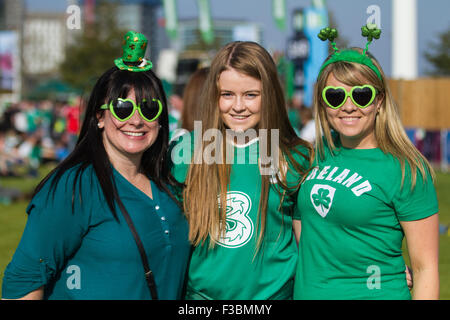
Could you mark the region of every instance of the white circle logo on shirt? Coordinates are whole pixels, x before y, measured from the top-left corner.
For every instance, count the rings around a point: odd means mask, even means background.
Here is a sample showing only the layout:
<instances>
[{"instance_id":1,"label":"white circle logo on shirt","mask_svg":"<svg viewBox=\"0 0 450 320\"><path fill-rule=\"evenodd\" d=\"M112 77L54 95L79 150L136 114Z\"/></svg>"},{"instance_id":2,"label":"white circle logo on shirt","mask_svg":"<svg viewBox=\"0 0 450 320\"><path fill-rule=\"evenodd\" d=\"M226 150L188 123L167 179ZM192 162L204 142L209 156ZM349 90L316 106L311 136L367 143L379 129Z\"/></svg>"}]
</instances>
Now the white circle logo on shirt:
<instances>
[{"instance_id":1,"label":"white circle logo on shirt","mask_svg":"<svg viewBox=\"0 0 450 320\"><path fill-rule=\"evenodd\" d=\"M253 237L254 227L252 220L248 217L252 205L250 197L246 193L235 191L227 192L226 225L226 230L224 235L220 236L217 242L221 246L229 248L237 248L243 246Z\"/></svg>"}]
</instances>

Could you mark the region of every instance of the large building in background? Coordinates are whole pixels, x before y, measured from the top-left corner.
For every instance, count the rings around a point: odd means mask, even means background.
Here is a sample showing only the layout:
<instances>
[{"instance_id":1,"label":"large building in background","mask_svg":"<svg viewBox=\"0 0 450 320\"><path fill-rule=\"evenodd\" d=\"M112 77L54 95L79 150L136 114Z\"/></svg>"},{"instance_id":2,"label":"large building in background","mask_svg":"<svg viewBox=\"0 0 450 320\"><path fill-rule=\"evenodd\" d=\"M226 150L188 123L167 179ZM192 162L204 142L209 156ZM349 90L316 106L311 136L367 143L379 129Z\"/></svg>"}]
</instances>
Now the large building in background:
<instances>
[{"instance_id":1,"label":"large building in background","mask_svg":"<svg viewBox=\"0 0 450 320\"><path fill-rule=\"evenodd\" d=\"M23 20L25 13L25 5L23 0L0 0L0 30L20 30L22 25Z\"/></svg>"},{"instance_id":2,"label":"large building in background","mask_svg":"<svg viewBox=\"0 0 450 320\"><path fill-rule=\"evenodd\" d=\"M118 26L126 30L133 30L143 33L149 41L149 45L147 49L147 55L153 62L158 55L161 48L158 43L158 31L157 10L162 4L162 0L127 0L115 1L109 0L118 4L117 9L117 22ZM92 0L71 0L69 3L79 5L82 9L83 19L85 21L95 17L96 5L98 1Z\"/></svg>"},{"instance_id":3,"label":"large building in background","mask_svg":"<svg viewBox=\"0 0 450 320\"><path fill-rule=\"evenodd\" d=\"M262 42L262 30L259 24L241 20L219 19L215 19L213 25L216 42L217 47L221 47L230 42L236 40L245 40L257 42ZM178 51L185 51L197 47L201 40L200 38L199 23L198 19L183 19L178 22L178 38L172 41L172 47ZM165 31L162 28L161 31Z\"/></svg>"},{"instance_id":4,"label":"large building in background","mask_svg":"<svg viewBox=\"0 0 450 320\"><path fill-rule=\"evenodd\" d=\"M27 14L23 26L23 67L24 75L29 76L43 76L57 73L59 66L64 60L65 56L66 34L65 14L39 14Z\"/></svg>"},{"instance_id":5,"label":"large building in background","mask_svg":"<svg viewBox=\"0 0 450 320\"><path fill-rule=\"evenodd\" d=\"M158 30L158 39L157 43L162 47L161 54L156 61L156 72L160 78L173 83L173 93L181 96L184 88L190 77L195 70L200 67L208 66L213 58L215 51L230 42L237 40L261 42L263 33L259 24L242 20L220 19L215 19L213 25L215 38L212 44L208 45L201 39L198 18L192 19L183 19L178 21L177 38L170 41L167 38L165 29L161 26Z\"/></svg>"},{"instance_id":6,"label":"large building in background","mask_svg":"<svg viewBox=\"0 0 450 320\"><path fill-rule=\"evenodd\" d=\"M20 100L22 89L22 60L21 56L22 48L22 41L23 21L25 14L24 0L0 0L0 108L8 102L16 102Z\"/></svg>"}]
</instances>

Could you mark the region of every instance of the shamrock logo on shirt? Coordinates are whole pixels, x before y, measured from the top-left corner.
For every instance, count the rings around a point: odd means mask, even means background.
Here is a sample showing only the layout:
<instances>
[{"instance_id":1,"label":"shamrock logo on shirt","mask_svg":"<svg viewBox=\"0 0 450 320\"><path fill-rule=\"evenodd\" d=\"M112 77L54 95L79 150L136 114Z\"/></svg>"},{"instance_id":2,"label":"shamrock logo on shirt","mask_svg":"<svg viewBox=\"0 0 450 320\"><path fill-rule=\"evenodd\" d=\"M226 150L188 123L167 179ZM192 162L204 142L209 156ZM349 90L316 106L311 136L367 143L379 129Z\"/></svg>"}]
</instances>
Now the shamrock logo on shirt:
<instances>
[{"instance_id":1,"label":"shamrock logo on shirt","mask_svg":"<svg viewBox=\"0 0 450 320\"><path fill-rule=\"evenodd\" d=\"M312 197L315 205L317 206L321 206L327 209L328 209L331 201L330 197L328 196L329 194L329 190L321 188L322 189L319 189L317 194L313 194Z\"/></svg>"},{"instance_id":2,"label":"shamrock logo on shirt","mask_svg":"<svg viewBox=\"0 0 450 320\"><path fill-rule=\"evenodd\" d=\"M315 184L311 190L310 197L312 203L314 207L318 214L324 218L328 213L332 205L336 189L330 186L322 184Z\"/></svg>"}]
</instances>

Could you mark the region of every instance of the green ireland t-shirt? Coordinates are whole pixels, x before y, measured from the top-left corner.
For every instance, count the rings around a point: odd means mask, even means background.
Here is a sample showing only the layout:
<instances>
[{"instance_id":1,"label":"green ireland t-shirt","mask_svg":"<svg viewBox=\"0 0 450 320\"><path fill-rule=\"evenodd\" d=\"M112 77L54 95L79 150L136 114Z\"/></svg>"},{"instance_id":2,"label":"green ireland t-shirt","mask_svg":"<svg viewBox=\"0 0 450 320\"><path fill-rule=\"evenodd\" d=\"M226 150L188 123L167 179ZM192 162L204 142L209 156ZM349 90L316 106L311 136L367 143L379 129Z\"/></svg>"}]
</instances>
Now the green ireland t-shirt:
<instances>
[{"instance_id":1,"label":"green ireland t-shirt","mask_svg":"<svg viewBox=\"0 0 450 320\"><path fill-rule=\"evenodd\" d=\"M222 299L226 300L237 299L291 299L293 291L293 279L297 262L298 250L292 231L293 208L296 197L286 197L280 207L281 195L277 192L274 182L270 187L267 212L266 229L263 242L258 252L256 252L256 245L259 233L258 222L258 211L261 189L261 171L258 164L259 152L259 143L257 139L244 146L233 146L234 160L231 171L229 190L227 194L227 208L226 231L216 242L214 248L209 248L209 240L202 246L198 246L194 248L189 266L186 299ZM174 176L179 181L184 181L188 167L187 162L176 164L174 168ZM299 182L299 176L289 168L286 177L289 186ZM190 144L191 135L185 135L179 145L172 150L177 154L181 154L181 146ZM300 163L307 167L303 160L297 159ZM301 149L305 155L306 150ZM271 183L276 181L271 178Z\"/></svg>"},{"instance_id":2,"label":"green ireland t-shirt","mask_svg":"<svg viewBox=\"0 0 450 320\"><path fill-rule=\"evenodd\" d=\"M399 221L411 221L425 218L438 212L436 193L430 175L427 176L425 182L418 171L416 187L411 192L410 171L407 167L403 188L401 186L402 174L399 161L392 156L384 153L379 149L348 149L341 147L332 157L327 149L324 161L316 161L317 166L310 172L300 189L297 203L301 215L302 227L300 242L299 258L293 299L411 299L405 276L405 266L402 254L402 242L404 234Z\"/></svg>"}]
</instances>

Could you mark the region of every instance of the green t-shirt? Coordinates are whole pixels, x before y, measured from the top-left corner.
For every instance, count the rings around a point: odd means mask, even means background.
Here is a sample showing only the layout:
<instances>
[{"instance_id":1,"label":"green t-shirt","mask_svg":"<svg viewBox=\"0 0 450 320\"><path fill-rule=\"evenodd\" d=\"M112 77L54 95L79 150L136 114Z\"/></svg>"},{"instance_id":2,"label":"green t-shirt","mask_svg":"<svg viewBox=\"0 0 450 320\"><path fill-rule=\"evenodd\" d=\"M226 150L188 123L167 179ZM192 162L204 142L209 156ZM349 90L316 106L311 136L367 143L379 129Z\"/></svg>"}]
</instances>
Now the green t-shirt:
<instances>
[{"instance_id":1,"label":"green t-shirt","mask_svg":"<svg viewBox=\"0 0 450 320\"><path fill-rule=\"evenodd\" d=\"M292 229L293 209L296 197L296 193L291 197L285 197L280 209L281 197L272 183L269 193L266 225L266 229L263 242L258 252L256 252L256 245L259 233L258 211L261 189L261 175L258 163L259 153L259 142L255 140L245 146L234 147L234 162L231 170L229 190L227 194L227 209L226 232L216 243L213 249L209 248L209 240L202 246L194 247L188 271L187 294L185 299L222 299L226 300L235 299L292 299L293 279L298 255L297 248ZM182 183L185 179L191 157L186 157L184 163L175 164L173 172L176 179ZM171 153L179 155L191 153L182 146L192 145L191 135L184 135ZM288 168L286 179L290 187L299 183L299 176L292 170ZM304 161L296 157L301 164L307 166ZM307 154L307 150L301 148L302 154Z\"/></svg>"},{"instance_id":2,"label":"green t-shirt","mask_svg":"<svg viewBox=\"0 0 450 320\"><path fill-rule=\"evenodd\" d=\"M416 186L411 192L410 171L407 167L403 188L401 186L402 173L399 161L391 155L383 153L380 149L348 149L341 147L333 157L326 149L325 157L309 174L299 190L297 205L301 215L302 226L298 264L293 299L411 299L405 276L405 266L402 254L402 241L405 236L399 221L411 221L425 218L438 212L438 207L436 193L430 175L424 183L422 177L418 171Z\"/></svg>"}]
</instances>

